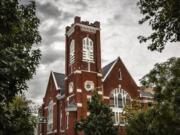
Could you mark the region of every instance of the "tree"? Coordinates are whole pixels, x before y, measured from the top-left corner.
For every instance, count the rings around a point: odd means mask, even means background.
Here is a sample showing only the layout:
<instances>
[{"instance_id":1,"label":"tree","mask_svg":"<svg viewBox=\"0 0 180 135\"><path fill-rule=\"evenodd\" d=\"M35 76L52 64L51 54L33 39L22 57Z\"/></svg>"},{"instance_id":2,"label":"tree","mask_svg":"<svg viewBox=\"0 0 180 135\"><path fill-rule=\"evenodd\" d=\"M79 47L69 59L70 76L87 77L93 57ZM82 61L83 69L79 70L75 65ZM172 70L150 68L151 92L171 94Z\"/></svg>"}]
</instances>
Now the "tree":
<instances>
[{"instance_id":1,"label":"tree","mask_svg":"<svg viewBox=\"0 0 180 135\"><path fill-rule=\"evenodd\" d=\"M0 3L0 60L0 102L9 102L18 92L21 93L27 89L26 81L32 78L40 59L40 50L36 48L35 44L38 44L41 40L38 30L39 20L36 16L35 5L34 1L29 2L29 4L25 5L19 4L19 0L1 0Z\"/></svg>"},{"instance_id":2,"label":"tree","mask_svg":"<svg viewBox=\"0 0 180 135\"><path fill-rule=\"evenodd\" d=\"M146 37L142 36L140 36L138 37L140 41L140 43L143 42L150 41L148 48L149 49L152 51L156 50L161 52L164 49L165 45L168 41L173 42L175 42L180 41L180 1L178 0L139 0L139 1L137 4L140 10L141 14L143 14L143 18L138 22L141 24L142 24L146 22L151 26L153 33Z\"/></svg>"},{"instance_id":3,"label":"tree","mask_svg":"<svg viewBox=\"0 0 180 135\"><path fill-rule=\"evenodd\" d=\"M142 103L139 101L141 100L135 99L133 101L132 100L130 104L126 104L124 108L123 107L122 118L123 116L126 120L129 119L134 118L136 115L137 114L146 110L144 109Z\"/></svg>"},{"instance_id":4,"label":"tree","mask_svg":"<svg viewBox=\"0 0 180 135\"><path fill-rule=\"evenodd\" d=\"M8 114L9 122L7 126L5 128L7 129L3 131L3 133L5 135L34 135L34 130L36 123L36 118L31 112L30 106L29 108L30 101L26 100L27 99L23 96L15 96L17 97L13 98L12 102L10 102L8 107L4 110L6 110L5 113Z\"/></svg>"},{"instance_id":5,"label":"tree","mask_svg":"<svg viewBox=\"0 0 180 135\"><path fill-rule=\"evenodd\" d=\"M113 114L111 110L107 105L102 103L100 97L97 92L94 92L92 98L91 102L88 102L88 109L90 113L90 115L85 119L83 119L79 121L75 124L75 128L78 130L82 131L83 130L85 134L86 135L117 135L117 128L113 126L113 123L112 118Z\"/></svg>"},{"instance_id":6,"label":"tree","mask_svg":"<svg viewBox=\"0 0 180 135\"><path fill-rule=\"evenodd\" d=\"M31 79L36 70L37 65L38 66L40 58L40 50L36 46L41 40L38 29L39 24L39 20L36 16L36 10L35 2L31 1L25 5L20 4L20 0L0 0L0 135L11 135L14 131L10 129L20 128L20 126L29 126L28 122L18 121L20 117L17 115L16 111L9 111L12 109L10 105L14 103L14 97L19 94L24 92L28 88L26 82L26 81ZM23 117L28 119L29 115L23 114L19 112ZM28 131L27 127L26 128Z\"/></svg>"},{"instance_id":7,"label":"tree","mask_svg":"<svg viewBox=\"0 0 180 135\"><path fill-rule=\"evenodd\" d=\"M131 132L132 130L137 131L134 129L139 129L140 133L137 135L179 135L180 133L180 121L179 102L177 102L177 97L180 93L180 58L170 58L169 60L165 62L160 64L156 64L154 68L150 71L150 73L144 76L141 80L141 84L142 84L146 87L153 87L155 91L155 100L158 102L150 108L145 112L142 114L137 114L136 118L133 118L129 120L128 125L126 129L127 135L135 135L135 133ZM141 130L139 126L139 128L134 124L138 122L138 125L146 125ZM143 132L144 129L147 132Z\"/></svg>"}]
</instances>

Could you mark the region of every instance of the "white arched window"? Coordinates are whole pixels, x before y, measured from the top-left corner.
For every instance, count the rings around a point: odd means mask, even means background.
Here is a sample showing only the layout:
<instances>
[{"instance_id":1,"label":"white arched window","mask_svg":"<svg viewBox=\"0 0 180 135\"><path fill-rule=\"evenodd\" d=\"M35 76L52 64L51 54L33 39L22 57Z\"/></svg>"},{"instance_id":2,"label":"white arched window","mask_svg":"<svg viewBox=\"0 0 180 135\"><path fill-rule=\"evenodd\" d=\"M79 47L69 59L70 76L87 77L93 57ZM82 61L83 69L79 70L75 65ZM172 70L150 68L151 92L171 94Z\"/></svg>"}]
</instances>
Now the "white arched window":
<instances>
[{"instance_id":1,"label":"white arched window","mask_svg":"<svg viewBox=\"0 0 180 135\"><path fill-rule=\"evenodd\" d=\"M113 118L113 120L115 125L120 125L118 124L122 125L123 124L124 126L125 120L121 118L121 114L126 104L129 104L131 99L128 93L124 90L120 88L116 88L111 92L110 97L110 106L114 115Z\"/></svg>"},{"instance_id":2,"label":"white arched window","mask_svg":"<svg viewBox=\"0 0 180 135\"><path fill-rule=\"evenodd\" d=\"M51 100L48 105L48 111L47 124L47 131L52 131L53 129L53 101Z\"/></svg>"},{"instance_id":3,"label":"white arched window","mask_svg":"<svg viewBox=\"0 0 180 135\"><path fill-rule=\"evenodd\" d=\"M69 54L69 60L70 64L73 64L74 63L75 55L74 57L75 51L75 42L76 41L72 40L70 46L70 54L69 52L70 56Z\"/></svg>"},{"instance_id":4,"label":"white arched window","mask_svg":"<svg viewBox=\"0 0 180 135\"><path fill-rule=\"evenodd\" d=\"M94 51L93 46L93 42L89 37L85 37L85 39L84 37L82 41L83 43L83 61L90 62L94 62L94 57L93 52L94 54L93 49Z\"/></svg>"}]
</instances>

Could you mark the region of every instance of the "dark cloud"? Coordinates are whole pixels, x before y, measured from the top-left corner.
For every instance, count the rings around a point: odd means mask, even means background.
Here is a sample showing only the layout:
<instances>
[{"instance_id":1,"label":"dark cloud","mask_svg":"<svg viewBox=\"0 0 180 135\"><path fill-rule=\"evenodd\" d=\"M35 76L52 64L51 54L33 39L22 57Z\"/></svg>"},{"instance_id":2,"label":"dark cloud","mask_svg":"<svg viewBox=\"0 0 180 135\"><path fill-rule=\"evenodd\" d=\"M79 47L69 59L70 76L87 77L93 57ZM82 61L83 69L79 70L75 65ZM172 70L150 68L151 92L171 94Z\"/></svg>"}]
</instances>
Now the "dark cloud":
<instances>
[{"instance_id":1,"label":"dark cloud","mask_svg":"<svg viewBox=\"0 0 180 135\"><path fill-rule=\"evenodd\" d=\"M57 51L55 50L46 49L44 53L43 51L43 54L41 58L41 64L50 64L58 60L60 61L64 61L65 54L64 53L66 52L58 50Z\"/></svg>"},{"instance_id":2,"label":"dark cloud","mask_svg":"<svg viewBox=\"0 0 180 135\"><path fill-rule=\"evenodd\" d=\"M48 18L52 18L58 20L56 21L61 21L59 20L63 21L67 20L73 16L70 12L67 12L60 10L59 9L57 6L52 3L48 2L44 4L42 4L38 2L37 3L37 14L39 17L41 21L47 20Z\"/></svg>"},{"instance_id":3,"label":"dark cloud","mask_svg":"<svg viewBox=\"0 0 180 135\"><path fill-rule=\"evenodd\" d=\"M59 10L58 7L57 7L50 3L40 4L38 1L37 3L37 12L38 14L42 14L43 16L41 17L55 18L61 16L62 12L62 11Z\"/></svg>"},{"instance_id":4,"label":"dark cloud","mask_svg":"<svg viewBox=\"0 0 180 135\"><path fill-rule=\"evenodd\" d=\"M119 2L115 6L119 7L117 8L118 10L112 14L112 17L108 19L108 24L113 25L111 24L116 24L128 26L137 26L138 24L137 16L138 14L138 8L136 4L137 2L137 0L119 0Z\"/></svg>"},{"instance_id":5,"label":"dark cloud","mask_svg":"<svg viewBox=\"0 0 180 135\"><path fill-rule=\"evenodd\" d=\"M81 0L79 0L75 2L75 5L79 7L79 10L83 10L87 8L88 6L88 5L85 1Z\"/></svg>"},{"instance_id":6,"label":"dark cloud","mask_svg":"<svg viewBox=\"0 0 180 135\"><path fill-rule=\"evenodd\" d=\"M69 21L68 20L73 18L75 16L73 14L68 12L64 12L62 16L61 20L65 21Z\"/></svg>"},{"instance_id":7,"label":"dark cloud","mask_svg":"<svg viewBox=\"0 0 180 135\"><path fill-rule=\"evenodd\" d=\"M64 1L69 5L73 5L77 10L83 10L87 8L88 7L88 3L92 2L94 0L88 1L90 0L68 0Z\"/></svg>"},{"instance_id":8,"label":"dark cloud","mask_svg":"<svg viewBox=\"0 0 180 135\"><path fill-rule=\"evenodd\" d=\"M63 42L64 45L65 37L64 35L65 29L58 29L58 24L56 23L50 27L47 29L43 29L43 31L41 33L42 38L42 42L41 46L45 45L48 46L53 43L56 42Z\"/></svg>"}]
</instances>

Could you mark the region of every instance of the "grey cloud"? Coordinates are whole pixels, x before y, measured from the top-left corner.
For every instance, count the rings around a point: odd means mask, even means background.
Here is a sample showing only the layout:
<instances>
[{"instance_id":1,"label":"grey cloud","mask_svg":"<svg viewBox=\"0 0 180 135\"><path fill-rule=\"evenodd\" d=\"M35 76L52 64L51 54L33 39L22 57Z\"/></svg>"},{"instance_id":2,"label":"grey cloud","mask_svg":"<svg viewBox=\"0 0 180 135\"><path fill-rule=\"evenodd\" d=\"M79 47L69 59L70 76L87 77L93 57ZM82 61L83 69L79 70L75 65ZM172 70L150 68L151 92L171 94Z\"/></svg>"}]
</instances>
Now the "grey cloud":
<instances>
[{"instance_id":1,"label":"grey cloud","mask_svg":"<svg viewBox=\"0 0 180 135\"><path fill-rule=\"evenodd\" d=\"M137 2L137 0L120 0L118 4L116 6L118 7L118 11L116 12L114 12L114 13L110 19L108 19L109 24L111 25L115 23L121 25L130 26L134 26L138 25L137 21L138 22L137 18L138 14L138 8L136 4Z\"/></svg>"},{"instance_id":2,"label":"grey cloud","mask_svg":"<svg viewBox=\"0 0 180 135\"><path fill-rule=\"evenodd\" d=\"M41 21L47 20L48 18L52 18L57 20L58 21L65 21L72 17L73 15L69 12L67 12L60 10L59 9L55 4L48 2L44 4L42 4L38 2L37 3L37 14L39 17Z\"/></svg>"},{"instance_id":3,"label":"grey cloud","mask_svg":"<svg viewBox=\"0 0 180 135\"><path fill-rule=\"evenodd\" d=\"M65 20L66 21L72 18L73 16L74 18L74 15L68 12L64 12L62 16L61 20Z\"/></svg>"},{"instance_id":4,"label":"grey cloud","mask_svg":"<svg viewBox=\"0 0 180 135\"><path fill-rule=\"evenodd\" d=\"M48 29L45 33L46 35L53 36L55 35L60 31L56 28L59 26L56 25L54 25Z\"/></svg>"},{"instance_id":5,"label":"grey cloud","mask_svg":"<svg viewBox=\"0 0 180 135\"><path fill-rule=\"evenodd\" d=\"M91 2L87 0L66 0L66 2L69 6L70 3L70 5L74 5L74 7L78 8L76 9L81 11L87 8L88 7L88 3ZM92 2L92 0L91 1Z\"/></svg>"},{"instance_id":6,"label":"grey cloud","mask_svg":"<svg viewBox=\"0 0 180 135\"><path fill-rule=\"evenodd\" d=\"M42 64L50 64L58 60L60 61L64 61L64 53L66 52L62 51L59 51L58 49L58 51L47 49L46 49L42 56L41 61Z\"/></svg>"},{"instance_id":7,"label":"grey cloud","mask_svg":"<svg viewBox=\"0 0 180 135\"><path fill-rule=\"evenodd\" d=\"M43 15L43 17L49 17L50 18L55 17L53 18L59 17L62 13L63 12L59 10L58 7L57 7L50 3L40 4L38 1L37 3L37 13L39 13Z\"/></svg>"},{"instance_id":8,"label":"grey cloud","mask_svg":"<svg viewBox=\"0 0 180 135\"><path fill-rule=\"evenodd\" d=\"M59 23L55 24L48 29L43 30L42 35L41 33L42 37L42 44L40 45L44 45L48 46L53 43L56 42L63 42L64 45L65 36L64 35L65 30L59 29L58 28L58 24Z\"/></svg>"}]
</instances>

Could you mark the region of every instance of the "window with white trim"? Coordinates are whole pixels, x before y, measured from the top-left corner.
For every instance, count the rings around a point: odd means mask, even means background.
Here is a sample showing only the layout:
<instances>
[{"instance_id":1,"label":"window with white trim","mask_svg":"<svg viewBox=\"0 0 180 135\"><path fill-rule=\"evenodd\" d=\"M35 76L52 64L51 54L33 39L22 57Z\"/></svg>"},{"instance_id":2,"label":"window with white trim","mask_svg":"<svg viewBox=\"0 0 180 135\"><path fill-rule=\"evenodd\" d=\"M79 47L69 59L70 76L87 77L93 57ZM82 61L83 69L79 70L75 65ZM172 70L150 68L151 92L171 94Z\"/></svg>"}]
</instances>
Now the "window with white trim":
<instances>
[{"instance_id":1,"label":"window with white trim","mask_svg":"<svg viewBox=\"0 0 180 135\"><path fill-rule=\"evenodd\" d=\"M93 48L93 42L89 37L85 37L85 39L84 37L82 43L83 41L83 61L90 62L94 62L94 50L93 52L94 48L93 50L94 46Z\"/></svg>"},{"instance_id":2,"label":"window with white trim","mask_svg":"<svg viewBox=\"0 0 180 135\"><path fill-rule=\"evenodd\" d=\"M112 119L113 119L115 125L124 125L125 123L125 118L124 120L121 116L123 109L125 106L125 105L130 103L131 99L128 93L124 90L120 88L116 88L111 92L110 97L110 106L114 115L113 115Z\"/></svg>"},{"instance_id":3,"label":"window with white trim","mask_svg":"<svg viewBox=\"0 0 180 135\"><path fill-rule=\"evenodd\" d=\"M75 41L73 39L70 44L70 48L69 59L69 63L72 64L74 63L75 55L74 56L75 52Z\"/></svg>"},{"instance_id":4,"label":"window with white trim","mask_svg":"<svg viewBox=\"0 0 180 135\"><path fill-rule=\"evenodd\" d=\"M51 100L48 105L48 111L47 124L47 131L49 132L53 130L53 101Z\"/></svg>"}]
</instances>

